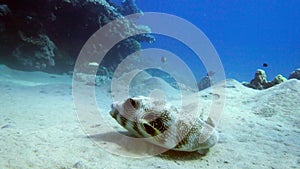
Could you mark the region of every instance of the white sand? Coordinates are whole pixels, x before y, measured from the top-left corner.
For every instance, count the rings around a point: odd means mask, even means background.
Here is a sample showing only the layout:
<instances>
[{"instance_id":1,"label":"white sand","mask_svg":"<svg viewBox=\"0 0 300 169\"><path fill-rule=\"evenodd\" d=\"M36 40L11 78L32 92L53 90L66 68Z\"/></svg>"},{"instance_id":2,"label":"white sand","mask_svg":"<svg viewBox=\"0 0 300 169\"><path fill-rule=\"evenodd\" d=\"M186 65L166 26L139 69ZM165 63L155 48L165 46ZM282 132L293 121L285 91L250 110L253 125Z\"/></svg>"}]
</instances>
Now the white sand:
<instances>
[{"instance_id":1,"label":"white sand","mask_svg":"<svg viewBox=\"0 0 300 169\"><path fill-rule=\"evenodd\" d=\"M202 156L197 153L186 153L170 151L156 156L145 158L131 158L114 155L101 148L85 135L77 118L72 97L71 77L65 76L50 75L45 73L15 71L0 65L0 168L57 168L61 169L74 168L168 168L176 169L183 168L274 168L299 168L300 162L300 80L290 80L284 83L263 91L252 90L233 80L228 80L226 86L226 100L220 123L217 129L220 134L219 143L210 150L206 156ZM104 95L98 104L102 104L100 111L107 115L110 124L117 128L118 124L111 119L108 114L110 102L106 88L102 87L95 89ZM209 89L199 93L203 103L213 97L218 93L211 94ZM116 146L114 140L106 140L108 146ZM210 106L204 105L205 109Z\"/></svg>"}]
</instances>

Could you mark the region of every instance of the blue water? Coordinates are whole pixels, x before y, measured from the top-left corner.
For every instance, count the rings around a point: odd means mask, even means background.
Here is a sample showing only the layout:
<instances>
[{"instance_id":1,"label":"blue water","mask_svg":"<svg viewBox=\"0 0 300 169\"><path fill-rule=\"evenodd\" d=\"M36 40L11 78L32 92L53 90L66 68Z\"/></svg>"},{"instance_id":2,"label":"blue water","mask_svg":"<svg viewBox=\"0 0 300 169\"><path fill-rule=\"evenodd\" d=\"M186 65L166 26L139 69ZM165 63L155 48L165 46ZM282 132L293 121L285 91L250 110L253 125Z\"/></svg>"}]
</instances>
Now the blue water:
<instances>
[{"instance_id":1,"label":"blue water","mask_svg":"<svg viewBox=\"0 0 300 169\"><path fill-rule=\"evenodd\" d=\"M281 74L286 77L294 70L300 67L300 33L299 29L300 23L300 1L296 0L262 0L242 1L238 0L226 1L194 0L182 1L184 0L164 0L160 1L154 0L136 0L138 7L145 12L162 12L172 14L185 19L194 24L204 32L213 44L217 51L223 64L227 78L234 78L241 81L250 81L253 77L256 69L260 68L265 70L268 76L268 80L272 80L277 74ZM199 62L191 59L192 53L185 47L175 42L170 42L168 39L158 38L156 42L150 45L144 45L144 47L156 47L171 50L190 64L196 76L201 76L207 74ZM262 67L263 63L267 63L269 67ZM115 0L115 2L120 2L120 0Z\"/></svg>"}]
</instances>

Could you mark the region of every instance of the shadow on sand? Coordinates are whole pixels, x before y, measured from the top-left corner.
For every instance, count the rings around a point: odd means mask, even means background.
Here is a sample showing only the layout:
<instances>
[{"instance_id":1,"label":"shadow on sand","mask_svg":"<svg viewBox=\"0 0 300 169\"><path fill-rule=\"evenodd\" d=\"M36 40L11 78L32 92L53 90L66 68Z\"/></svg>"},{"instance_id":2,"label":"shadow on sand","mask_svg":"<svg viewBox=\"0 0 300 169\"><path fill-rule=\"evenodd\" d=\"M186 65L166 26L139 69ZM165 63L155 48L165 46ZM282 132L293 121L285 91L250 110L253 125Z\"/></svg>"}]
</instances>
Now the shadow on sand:
<instances>
[{"instance_id":1,"label":"shadow on sand","mask_svg":"<svg viewBox=\"0 0 300 169\"><path fill-rule=\"evenodd\" d=\"M141 157L146 155L150 156L154 156L169 160L185 161L190 160L201 160L205 155L208 151L209 150L205 150L200 153L198 151L192 152L184 152L180 151L168 150L158 146L149 143L144 140L139 138L139 139L133 136L128 132L119 132L117 133L113 132L109 132L107 133L99 134L95 135L87 136L87 138L93 139L95 142L106 145L106 147L110 147L110 148L116 145L124 151L128 151L128 154L135 154L136 158L140 153ZM126 140L123 140L124 136L125 136L130 139L130 141ZM134 142L133 143L134 139L140 143L138 143ZM156 153L156 152L160 152L161 153ZM151 154L155 154L156 155L151 155Z\"/></svg>"}]
</instances>

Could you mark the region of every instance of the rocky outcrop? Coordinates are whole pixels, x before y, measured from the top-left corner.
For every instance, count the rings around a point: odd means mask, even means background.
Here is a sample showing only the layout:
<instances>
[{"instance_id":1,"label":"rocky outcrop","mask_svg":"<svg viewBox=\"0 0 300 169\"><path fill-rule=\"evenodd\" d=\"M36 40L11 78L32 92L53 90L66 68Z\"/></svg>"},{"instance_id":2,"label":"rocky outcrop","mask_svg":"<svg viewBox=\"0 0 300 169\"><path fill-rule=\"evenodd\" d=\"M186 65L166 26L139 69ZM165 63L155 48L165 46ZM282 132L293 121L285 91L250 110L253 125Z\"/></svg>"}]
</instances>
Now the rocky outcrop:
<instances>
[{"instance_id":1,"label":"rocky outcrop","mask_svg":"<svg viewBox=\"0 0 300 169\"><path fill-rule=\"evenodd\" d=\"M289 79L296 79L300 80L300 68L299 68L294 71L289 75Z\"/></svg>"},{"instance_id":2,"label":"rocky outcrop","mask_svg":"<svg viewBox=\"0 0 300 169\"><path fill-rule=\"evenodd\" d=\"M55 65L55 50L57 49L55 44L50 39L47 35L43 34L39 34L37 38L34 38L36 39L26 37L22 32L18 32L21 39L24 43L22 43L16 47L12 53L12 55L16 60L18 63L22 65L22 67L28 67L39 70L43 70L47 68L48 67L54 67Z\"/></svg>"},{"instance_id":3,"label":"rocky outcrop","mask_svg":"<svg viewBox=\"0 0 300 169\"><path fill-rule=\"evenodd\" d=\"M5 22L7 21L5 21L11 13L11 12L7 5L3 4L0 4L0 18L2 18L0 21L0 33L4 31L5 31Z\"/></svg>"},{"instance_id":4,"label":"rocky outcrop","mask_svg":"<svg viewBox=\"0 0 300 169\"><path fill-rule=\"evenodd\" d=\"M55 73L67 72L73 69L73 66L81 48L91 35L106 24L115 19L121 18L125 15L134 13L141 12L137 7L134 0L126 0L119 6L112 3L108 0L16 0L4 0L0 2L0 63L3 63L13 68L24 70L42 70L48 72L57 72ZM103 62L103 66L109 67L113 65L117 65L123 58L141 48L140 42L151 42L155 39L148 34L141 34L124 40L116 45L107 56ZM142 30L146 31L150 33L150 29L146 26L135 25L131 28L133 32L138 32Z\"/></svg>"},{"instance_id":5,"label":"rocky outcrop","mask_svg":"<svg viewBox=\"0 0 300 169\"><path fill-rule=\"evenodd\" d=\"M124 15L127 15L135 13L142 13L142 12L136 5L135 0L125 0L127 1L122 1L121 4L122 4L121 6L117 8L120 13Z\"/></svg>"},{"instance_id":6,"label":"rocky outcrop","mask_svg":"<svg viewBox=\"0 0 300 169\"><path fill-rule=\"evenodd\" d=\"M254 79L251 80L250 83L243 83L243 85L244 85L251 88L260 90L269 88L273 86L283 82L287 80L286 78L281 75L277 75L274 79L273 81L267 81L267 76L264 70L258 69L255 74Z\"/></svg>"},{"instance_id":7,"label":"rocky outcrop","mask_svg":"<svg viewBox=\"0 0 300 169\"><path fill-rule=\"evenodd\" d=\"M202 90L203 90L212 86L212 80L210 76L206 76L202 78L197 84L199 91Z\"/></svg>"}]
</instances>

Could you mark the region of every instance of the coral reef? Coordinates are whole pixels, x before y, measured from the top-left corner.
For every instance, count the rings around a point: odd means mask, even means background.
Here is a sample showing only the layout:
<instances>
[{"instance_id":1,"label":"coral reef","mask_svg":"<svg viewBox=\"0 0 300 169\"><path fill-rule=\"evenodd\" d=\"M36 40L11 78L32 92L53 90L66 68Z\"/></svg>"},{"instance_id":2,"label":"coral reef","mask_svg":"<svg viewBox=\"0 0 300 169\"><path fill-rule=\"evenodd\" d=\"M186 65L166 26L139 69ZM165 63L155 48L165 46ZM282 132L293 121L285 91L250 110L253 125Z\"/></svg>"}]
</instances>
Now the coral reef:
<instances>
[{"instance_id":1,"label":"coral reef","mask_svg":"<svg viewBox=\"0 0 300 169\"><path fill-rule=\"evenodd\" d=\"M119 10L121 14L122 13L124 15L126 15L136 13L142 13L142 11L136 6L135 1L136 0L126 0L122 2L122 6L118 9L121 9Z\"/></svg>"},{"instance_id":2,"label":"coral reef","mask_svg":"<svg viewBox=\"0 0 300 169\"><path fill-rule=\"evenodd\" d=\"M244 85L251 88L260 90L269 88L283 82L287 80L286 78L281 75L277 75L274 79L273 81L267 81L267 76L264 70L260 69L258 69L255 74L254 80L253 78L250 82L251 83L243 83L243 85Z\"/></svg>"},{"instance_id":3,"label":"coral reef","mask_svg":"<svg viewBox=\"0 0 300 169\"><path fill-rule=\"evenodd\" d=\"M55 45L50 39L47 35L41 34L36 38L30 37L26 37L20 30L19 33L21 40L25 42L21 44L15 48L15 49L12 53L12 55L16 60L19 63L25 68L29 67L32 68L40 70L44 70L48 67L53 67L55 66L55 62L54 60L56 47Z\"/></svg>"},{"instance_id":4,"label":"coral reef","mask_svg":"<svg viewBox=\"0 0 300 169\"><path fill-rule=\"evenodd\" d=\"M271 83L271 86L273 86L281 83L287 81L287 79L281 75L280 74L276 76L273 81L269 82Z\"/></svg>"},{"instance_id":5,"label":"coral reef","mask_svg":"<svg viewBox=\"0 0 300 169\"><path fill-rule=\"evenodd\" d=\"M213 85L213 78L215 74L215 72L213 71L208 71L206 75L207 76L205 76L202 78L200 80L197 84L198 88L198 90L203 90L207 88L208 88Z\"/></svg>"},{"instance_id":6,"label":"coral reef","mask_svg":"<svg viewBox=\"0 0 300 169\"><path fill-rule=\"evenodd\" d=\"M296 79L300 80L300 68L299 68L294 71L289 75L289 79Z\"/></svg>"},{"instance_id":7,"label":"coral reef","mask_svg":"<svg viewBox=\"0 0 300 169\"><path fill-rule=\"evenodd\" d=\"M268 87L268 83L266 74L264 70L258 69L255 74L254 80L253 78L250 83L251 84L246 85L246 86L256 89L264 89Z\"/></svg>"},{"instance_id":8,"label":"coral reef","mask_svg":"<svg viewBox=\"0 0 300 169\"><path fill-rule=\"evenodd\" d=\"M0 4L0 62L17 69L26 70L42 70L48 72L60 73L72 70L80 50L89 37L100 28L111 21L122 17L127 14L141 12L137 7L134 0L126 0L119 6L115 5L108 0L25 0L21 1L17 0L3 0ZM116 45L105 58L103 65L107 67L118 64L123 58L141 48L140 42L151 42L155 39L148 34L141 34L136 36L126 39ZM146 26L142 25L130 25L130 32L138 32L142 30L150 33L150 29ZM119 32L111 32L117 34Z\"/></svg>"},{"instance_id":9,"label":"coral reef","mask_svg":"<svg viewBox=\"0 0 300 169\"><path fill-rule=\"evenodd\" d=\"M0 33L4 31L5 31L6 27L5 23L7 18L11 12L7 5L3 4L2 6L0 3Z\"/></svg>"}]
</instances>

